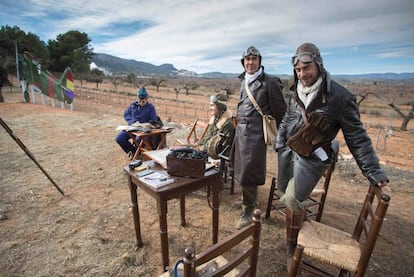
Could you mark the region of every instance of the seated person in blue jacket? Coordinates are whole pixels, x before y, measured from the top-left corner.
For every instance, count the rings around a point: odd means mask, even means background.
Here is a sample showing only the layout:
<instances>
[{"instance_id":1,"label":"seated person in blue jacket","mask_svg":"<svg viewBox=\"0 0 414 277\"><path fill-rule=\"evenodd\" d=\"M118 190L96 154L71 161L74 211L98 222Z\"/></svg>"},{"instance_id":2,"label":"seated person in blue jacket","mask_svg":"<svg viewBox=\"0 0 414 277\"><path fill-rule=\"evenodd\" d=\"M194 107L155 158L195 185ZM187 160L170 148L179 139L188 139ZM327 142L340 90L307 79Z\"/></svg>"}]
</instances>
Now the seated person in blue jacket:
<instances>
[{"instance_id":1,"label":"seated person in blue jacket","mask_svg":"<svg viewBox=\"0 0 414 277\"><path fill-rule=\"evenodd\" d=\"M137 101L132 102L127 108L124 112L124 118L126 122L130 125L137 122L142 123L148 123L152 121L158 121L158 119L154 105L148 102L148 98L149 96L145 88L141 87L137 94ZM115 141L118 143L125 153L127 153L130 158L133 157L137 149L134 144L129 141L130 137L131 138L127 131L123 130L116 135ZM140 137L136 137L138 143L139 141Z\"/></svg>"}]
</instances>

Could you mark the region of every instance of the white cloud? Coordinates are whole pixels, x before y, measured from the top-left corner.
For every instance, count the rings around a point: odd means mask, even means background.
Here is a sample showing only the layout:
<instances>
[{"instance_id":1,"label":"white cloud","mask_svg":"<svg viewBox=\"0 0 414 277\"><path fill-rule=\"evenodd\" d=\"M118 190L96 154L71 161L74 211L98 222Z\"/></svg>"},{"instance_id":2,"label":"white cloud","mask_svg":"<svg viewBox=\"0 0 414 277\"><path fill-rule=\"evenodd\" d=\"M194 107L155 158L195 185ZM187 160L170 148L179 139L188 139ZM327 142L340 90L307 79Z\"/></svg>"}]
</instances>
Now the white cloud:
<instances>
[{"instance_id":1,"label":"white cloud","mask_svg":"<svg viewBox=\"0 0 414 277\"><path fill-rule=\"evenodd\" d=\"M201 73L208 71L237 72L241 71L240 56L244 49L253 44L262 52L264 65L276 73L291 73L289 61L297 46L303 42L310 41L318 45L323 53L329 53L333 57L338 49L351 49L347 54L363 55L365 48L375 46L378 59L393 57L385 54L385 50L400 44L407 46L407 55L413 57L414 36L412 34L414 7L411 0L374 0L362 1L292 0L288 1L280 0L250 1L246 0L212 0L200 1L196 0L112 1L107 0L95 1L74 0L70 1L34 0L28 6L23 20L30 19L29 12L39 18L50 12L50 17L44 19L47 24L41 31L49 39L54 39L59 34L75 29L86 33L91 37L95 52L148 62L158 65L164 63L171 63L179 69L183 68ZM0 11L0 18L10 15ZM16 5L22 1L17 1L5 4ZM34 30L35 24L25 24ZM341 71L340 65L332 70ZM7 17L17 22L18 18ZM101 40L106 35L107 41Z\"/></svg>"}]
</instances>

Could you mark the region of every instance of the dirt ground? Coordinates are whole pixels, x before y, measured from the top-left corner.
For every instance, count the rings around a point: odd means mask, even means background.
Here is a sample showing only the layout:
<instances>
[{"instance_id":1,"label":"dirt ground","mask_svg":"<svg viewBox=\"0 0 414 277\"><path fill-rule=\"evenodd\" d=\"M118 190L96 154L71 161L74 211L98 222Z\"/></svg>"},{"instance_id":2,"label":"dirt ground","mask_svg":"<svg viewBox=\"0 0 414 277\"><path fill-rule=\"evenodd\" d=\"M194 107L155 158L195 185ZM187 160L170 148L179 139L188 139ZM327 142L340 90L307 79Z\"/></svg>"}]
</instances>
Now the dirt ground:
<instances>
[{"instance_id":1,"label":"dirt ground","mask_svg":"<svg viewBox=\"0 0 414 277\"><path fill-rule=\"evenodd\" d=\"M139 203L144 244L142 248L136 249L133 223L127 181L122 169L129 161L114 140L115 128L123 122L121 109L117 114L82 108L73 111L47 106L22 103L21 94L4 92L5 103L0 103L0 116L66 194L61 195L36 165L2 128L0 132L0 276L158 276L162 271L158 219L155 200L145 194L139 193ZM392 136L388 137L386 147L379 148L378 155L391 181L386 191L391 195L391 203L370 262L366 276L414 276L413 260L414 256L414 216L412 212L414 169L414 127L411 123L407 132L394 131ZM342 138L337 136L341 143L341 158L333 175L322 222L352 232L360 206L365 196L368 184L352 160L347 160L348 154ZM171 266L181 256L185 247L192 245L198 252L211 245L211 215L204 192L197 192L188 197L186 205L188 227L181 227L179 221L179 200L173 200L168 203L168 227ZM276 248L276 244L284 239L284 217L273 211L270 218L263 220L257 276L286 276L285 256ZM239 197L240 188L236 186L236 194L230 195L228 190L223 190L220 209L219 240L233 232L240 211L231 206ZM259 189L260 207L265 212L271 178L276 172L276 156L273 150L268 150L268 176L266 184ZM182 137L187 131L187 126L166 122L175 128L168 138L168 146L175 138ZM364 123L385 122L386 118L362 116ZM377 129L368 127L368 131L373 141L377 141Z\"/></svg>"}]
</instances>

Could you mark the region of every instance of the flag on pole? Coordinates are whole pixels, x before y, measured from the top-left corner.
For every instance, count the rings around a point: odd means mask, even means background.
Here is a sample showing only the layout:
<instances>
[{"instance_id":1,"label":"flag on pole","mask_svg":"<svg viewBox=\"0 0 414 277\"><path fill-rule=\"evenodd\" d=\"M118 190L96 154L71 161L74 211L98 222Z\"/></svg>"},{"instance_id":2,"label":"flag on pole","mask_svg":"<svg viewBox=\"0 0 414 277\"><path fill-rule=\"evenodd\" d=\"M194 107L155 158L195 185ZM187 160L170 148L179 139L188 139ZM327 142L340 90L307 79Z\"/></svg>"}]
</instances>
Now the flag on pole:
<instances>
[{"instance_id":1,"label":"flag on pole","mask_svg":"<svg viewBox=\"0 0 414 277\"><path fill-rule=\"evenodd\" d=\"M21 59L21 63L20 70L23 77L27 83L32 85L36 87L43 94L68 104L72 103L74 96L73 74L70 68L66 68L62 76L59 80L54 77L52 73L42 68L40 64L34 60L32 56L26 51L23 55L19 56L19 63Z\"/></svg>"}]
</instances>

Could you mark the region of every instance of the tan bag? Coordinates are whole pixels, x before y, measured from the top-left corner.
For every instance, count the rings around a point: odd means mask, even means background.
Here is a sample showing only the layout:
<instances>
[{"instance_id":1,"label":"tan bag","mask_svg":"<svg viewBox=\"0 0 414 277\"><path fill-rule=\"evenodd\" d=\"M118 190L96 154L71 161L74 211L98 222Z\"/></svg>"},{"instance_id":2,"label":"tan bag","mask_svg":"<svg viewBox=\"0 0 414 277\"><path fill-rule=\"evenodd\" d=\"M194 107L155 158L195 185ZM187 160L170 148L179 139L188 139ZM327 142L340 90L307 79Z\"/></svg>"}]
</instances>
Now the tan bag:
<instances>
[{"instance_id":1,"label":"tan bag","mask_svg":"<svg viewBox=\"0 0 414 277\"><path fill-rule=\"evenodd\" d=\"M249 98L255 108L259 113L262 117L263 121L263 129L264 141L267 146L271 146L274 144L276 135L277 129L276 121L274 117L270 115L264 115L260 107L252 95L248 86L247 82L245 80L245 88Z\"/></svg>"},{"instance_id":2,"label":"tan bag","mask_svg":"<svg viewBox=\"0 0 414 277\"><path fill-rule=\"evenodd\" d=\"M265 144L269 146L271 146L274 144L277 130L276 120L270 115L264 115L263 118L263 128Z\"/></svg>"}]
</instances>

